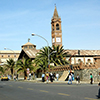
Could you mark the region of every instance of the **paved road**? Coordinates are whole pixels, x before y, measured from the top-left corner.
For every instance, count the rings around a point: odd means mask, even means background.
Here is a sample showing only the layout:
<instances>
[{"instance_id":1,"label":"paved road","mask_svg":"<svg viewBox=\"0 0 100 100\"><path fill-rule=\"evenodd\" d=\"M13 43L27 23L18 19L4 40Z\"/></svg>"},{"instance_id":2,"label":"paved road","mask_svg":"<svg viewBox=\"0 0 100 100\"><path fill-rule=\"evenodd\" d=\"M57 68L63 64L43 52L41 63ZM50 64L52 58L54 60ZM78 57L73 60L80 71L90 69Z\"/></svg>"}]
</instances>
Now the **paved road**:
<instances>
[{"instance_id":1,"label":"paved road","mask_svg":"<svg viewBox=\"0 0 100 100\"><path fill-rule=\"evenodd\" d=\"M1 82L0 80L0 100L99 100L96 97L98 91L98 87L97 84L90 85L88 84L77 85L75 84L70 85L61 83L55 84L57 83L51 84L40 83L26 82L18 82L20 81L13 82L15 81Z\"/></svg>"}]
</instances>

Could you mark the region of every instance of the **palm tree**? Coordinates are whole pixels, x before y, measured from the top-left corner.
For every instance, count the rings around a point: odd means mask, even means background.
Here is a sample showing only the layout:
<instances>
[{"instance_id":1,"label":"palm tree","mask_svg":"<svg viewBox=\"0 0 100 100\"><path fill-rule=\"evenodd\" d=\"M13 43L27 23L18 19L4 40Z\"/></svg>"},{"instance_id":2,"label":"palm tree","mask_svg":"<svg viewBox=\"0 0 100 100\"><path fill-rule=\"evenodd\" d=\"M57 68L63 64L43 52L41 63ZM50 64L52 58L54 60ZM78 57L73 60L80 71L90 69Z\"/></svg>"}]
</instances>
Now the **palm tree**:
<instances>
[{"instance_id":1,"label":"palm tree","mask_svg":"<svg viewBox=\"0 0 100 100\"><path fill-rule=\"evenodd\" d=\"M37 55L34 61L35 65L38 67L40 67L40 69L45 71L46 69L47 71L48 61L48 47L44 47L39 51L41 52L37 53ZM50 47L49 46L49 48L50 48Z\"/></svg>"},{"instance_id":2,"label":"palm tree","mask_svg":"<svg viewBox=\"0 0 100 100\"><path fill-rule=\"evenodd\" d=\"M36 56L36 57L34 61L34 63L37 69L41 69L43 71L47 70L47 68L48 62L46 57L42 58L44 57L41 57L41 55L40 55Z\"/></svg>"},{"instance_id":3,"label":"palm tree","mask_svg":"<svg viewBox=\"0 0 100 100\"><path fill-rule=\"evenodd\" d=\"M15 66L15 61L13 59L9 59L8 61L7 59L7 64L5 64L6 70L10 69L12 78L13 79L14 68Z\"/></svg>"},{"instance_id":4,"label":"palm tree","mask_svg":"<svg viewBox=\"0 0 100 100\"><path fill-rule=\"evenodd\" d=\"M63 50L63 45L61 48L58 44L58 46L54 46L53 44L53 48L50 49L52 53L52 51L58 51L50 56L50 61L54 63L56 66L59 65L63 65L68 64L68 61L66 61L66 57L68 56L68 52L65 52L64 48Z\"/></svg>"},{"instance_id":5,"label":"palm tree","mask_svg":"<svg viewBox=\"0 0 100 100\"><path fill-rule=\"evenodd\" d=\"M3 73L4 73L4 68L0 66L0 72Z\"/></svg>"},{"instance_id":6,"label":"palm tree","mask_svg":"<svg viewBox=\"0 0 100 100\"><path fill-rule=\"evenodd\" d=\"M58 65L64 65L69 63L66 61L66 57L68 56L68 52L65 52L64 48L63 50L63 45L62 47L58 46L53 46L53 48L49 47L49 54L51 54L49 57L50 63L55 63L53 64L57 66ZM41 52L38 52L36 57L34 61L35 65L39 67L41 68L39 69L46 71L44 70L48 70L47 65L48 67L48 47L44 47L39 51ZM54 51L58 51L55 53L51 53ZM52 67L51 65L50 67Z\"/></svg>"},{"instance_id":7,"label":"palm tree","mask_svg":"<svg viewBox=\"0 0 100 100\"><path fill-rule=\"evenodd\" d=\"M17 61L16 66L16 68L14 69L16 69L18 73L23 72L24 74L24 79L26 79L27 75L27 69L28 67L31 71L33 68L33 64L31 60L32 59L27 59L23 58L21 61L21 59Z\"/></svg>"}]
</instances>

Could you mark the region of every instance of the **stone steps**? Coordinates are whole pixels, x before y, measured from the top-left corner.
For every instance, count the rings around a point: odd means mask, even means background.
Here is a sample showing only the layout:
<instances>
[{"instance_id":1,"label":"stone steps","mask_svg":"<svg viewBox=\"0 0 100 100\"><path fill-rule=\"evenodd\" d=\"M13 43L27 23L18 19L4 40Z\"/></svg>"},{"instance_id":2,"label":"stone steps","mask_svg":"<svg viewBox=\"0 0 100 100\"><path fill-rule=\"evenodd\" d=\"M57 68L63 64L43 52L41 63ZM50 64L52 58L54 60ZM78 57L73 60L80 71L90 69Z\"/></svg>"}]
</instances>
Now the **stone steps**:
<instances>
[{"instance_id":1,"label":"stone steps","mask_svg":"<svg viewBox=\"0 0 100 100\"><path fill-rule=\"evenodd\" d=\"M66 81L64 80L68 77L69 73L68 71L64 71L62 75L59 79L59 81Z\"/></svg>"}]
</instances>

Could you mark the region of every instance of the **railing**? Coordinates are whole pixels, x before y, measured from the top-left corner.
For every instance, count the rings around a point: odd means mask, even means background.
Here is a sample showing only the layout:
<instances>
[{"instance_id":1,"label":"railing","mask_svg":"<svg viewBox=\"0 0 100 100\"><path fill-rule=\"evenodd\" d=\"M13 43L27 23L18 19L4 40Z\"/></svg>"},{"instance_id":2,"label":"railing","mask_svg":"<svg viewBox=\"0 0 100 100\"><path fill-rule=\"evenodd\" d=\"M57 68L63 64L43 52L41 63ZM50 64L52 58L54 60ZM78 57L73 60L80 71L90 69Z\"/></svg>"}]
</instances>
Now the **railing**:
<instances>
[{"instance_id":1,"label":"railing","mask_svg":"<svg viewBox=\"0 0 100 100\"><path fill-rule=\"evenodd\" d=\"M86 65L82 64L73 64L75 65L71 65L73 66L73 70L77 70L88 69L97 69L99 67L95 64ZM54 71L61 71L70 70L70 68L71 70L70 65L65 65L61 66L54 66L56 67L50 70Z\"/></svg>"}]
</instances>

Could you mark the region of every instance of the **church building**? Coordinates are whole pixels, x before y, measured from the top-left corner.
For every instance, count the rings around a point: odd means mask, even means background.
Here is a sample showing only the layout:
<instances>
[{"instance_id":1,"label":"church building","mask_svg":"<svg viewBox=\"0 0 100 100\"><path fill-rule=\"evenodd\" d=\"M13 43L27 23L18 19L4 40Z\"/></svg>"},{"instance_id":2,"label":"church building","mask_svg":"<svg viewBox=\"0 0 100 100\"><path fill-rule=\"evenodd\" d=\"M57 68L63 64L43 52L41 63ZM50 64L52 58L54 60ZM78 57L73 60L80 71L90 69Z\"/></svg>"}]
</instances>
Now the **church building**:
<instances>
[{"instance_id":1,"label":"church building","mask_svg":"<svg viewBox=\"0 0 100 100\"><path fill-rule=\"evenodd\" d=\"M65 59L70 61L70 64L79 64L80 62L84 64L85 65L89 65L93 64L92 65L97 63L97 61L99 58L100 54L100 50L75 50L65 49L65 52L67 52L72 56L70 56ZM53 12L53 17L51 19L51 32L52 46L54 45L55 46L60 45L60 47L63 46L62 41L62 30L61 26L62 27L61 23L61 19L58 14L56 6L55 5L54 14ZM37 52L38 52L40 51L36 49L36 45L33 44L28 41L28 43L26 43L26 44L22 46L22 50L20 54L18 59L21 59L23 56L33 59L35 58Z\"/></svg>"}]
</instances>

